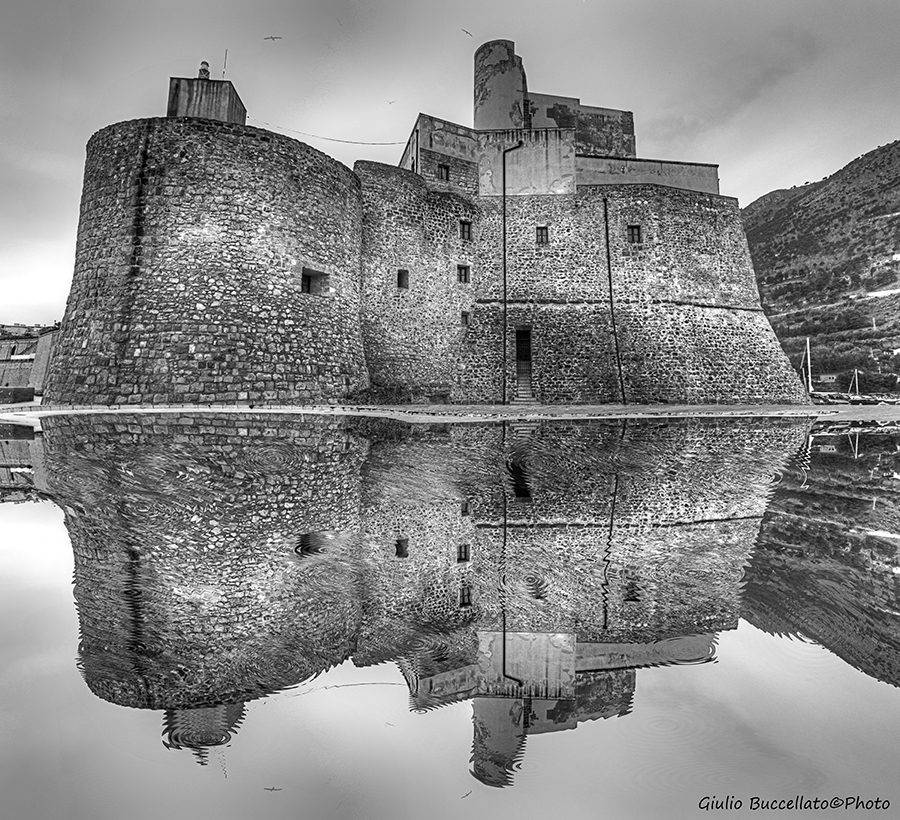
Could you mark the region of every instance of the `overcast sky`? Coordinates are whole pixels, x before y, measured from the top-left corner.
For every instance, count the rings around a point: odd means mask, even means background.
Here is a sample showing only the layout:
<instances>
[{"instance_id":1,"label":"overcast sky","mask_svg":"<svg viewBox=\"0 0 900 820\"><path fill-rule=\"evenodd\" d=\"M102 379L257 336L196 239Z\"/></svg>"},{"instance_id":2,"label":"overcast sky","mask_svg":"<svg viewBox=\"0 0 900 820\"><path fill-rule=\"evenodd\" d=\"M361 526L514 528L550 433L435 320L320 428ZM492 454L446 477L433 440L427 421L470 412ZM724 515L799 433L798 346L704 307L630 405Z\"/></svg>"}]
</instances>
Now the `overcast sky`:
<instances>
[{"instance_id":1,"label":"overcast sky","mask_svg":"<svg viewBox=\"0 0 900 820\"><path fill-rule=\"evenodd\" d=\"M626 3L568 0L544 3L503 0L367 0L256 0L252 3L200 0L7 0L0 17L0 322L48 323L62 317L72 273L85 143L94 131L120 120L164 115L169 76L195 76L199 60L209 60L214 78L221 78L224 53L228 48L227 77L235 83L254 125L288 133L351 165L358 157L396 164L418 111L465 124L472 122L472 58L477 45L494 38L514 39L533 91L580 97L583 103L634 111L639 157L719 163L722 193L738 197L743 206L770 190L820 179L867 151L900 137L900 57L896 45L900 16L898 0L630 0ZM295 131L348 140L403 143L395 146L351 145L300 136Z\"/></svg>"}]
</instances>

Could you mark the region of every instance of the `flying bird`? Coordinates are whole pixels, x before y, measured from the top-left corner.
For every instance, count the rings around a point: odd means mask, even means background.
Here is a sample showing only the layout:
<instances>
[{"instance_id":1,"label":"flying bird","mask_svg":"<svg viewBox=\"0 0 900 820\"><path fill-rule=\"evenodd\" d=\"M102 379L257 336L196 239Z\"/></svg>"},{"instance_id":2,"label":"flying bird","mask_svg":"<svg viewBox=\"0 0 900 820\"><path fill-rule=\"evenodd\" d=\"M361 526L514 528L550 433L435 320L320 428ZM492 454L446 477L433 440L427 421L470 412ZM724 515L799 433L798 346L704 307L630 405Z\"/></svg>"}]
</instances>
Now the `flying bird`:
<instances>
[{"instance_id":1,"label":"flying bird","mask_svg":"<svg viewBox=\"0 0 900 820\"><path fill-rule=\"evenodd\" d=\"M279 36L268 36L263 39L265 40L273 40L271 41L283 39L283 37Z\"/></svg>"},{"instance_id":2,"label":"flying bird","mask_svg":"<svg viewBox=\"0 0 900 820\"><path fill-rule=\"evenodd\" d=\"M465 29L461 29L461 31L462 31L471 37L473 37L473 35L469 31Z\"/></svg>"},{"instance_id":3,"label":"flying bird","mask_svg":"<svg viewBox=\"0 0 900 820\"><path fill-rule=\"evenodd\" d=\"M395 100L392 101L390 100L385 101L390 105L394 104L397 101Z\"/></svg>"},{"instance_id":4,"label":"flying bird","mask_svg":"<svg viewBox=\"0 0 900 820\"><path fill-rule=\"evenodd\" d=\"M279 791L283 790L281 788L271 787L264 787L264 791L265 790L272 792Z\"/></svg>"}]
</instances>

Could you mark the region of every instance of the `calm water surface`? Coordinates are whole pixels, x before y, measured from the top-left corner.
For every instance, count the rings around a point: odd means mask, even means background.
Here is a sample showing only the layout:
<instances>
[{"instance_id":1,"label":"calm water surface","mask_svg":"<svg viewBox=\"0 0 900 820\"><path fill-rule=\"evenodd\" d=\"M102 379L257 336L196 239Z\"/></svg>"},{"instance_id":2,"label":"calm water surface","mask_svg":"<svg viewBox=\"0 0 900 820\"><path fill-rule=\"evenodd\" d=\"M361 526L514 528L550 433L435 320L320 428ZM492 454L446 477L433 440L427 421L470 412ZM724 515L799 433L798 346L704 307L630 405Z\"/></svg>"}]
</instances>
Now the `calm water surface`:
<instances>
[{"instance_id":1,"label":"calm water surface","mask_svg":"<svg viewBox=\"0 0 900 820\"><path fill-rule=\"evenodd\" d=\"M592 421L410 425L387 420L258 415L118 415L45 418L42 434L0 425L0 727L0 817L5 818L503 818L660 818L785 816L785 811L752 810L753 800L841 801L840 807L790 811L788 817L900 816L896 750L900 729L900 438L897 428L815 427L801 420Z\"/></svg>"}]
</instances>

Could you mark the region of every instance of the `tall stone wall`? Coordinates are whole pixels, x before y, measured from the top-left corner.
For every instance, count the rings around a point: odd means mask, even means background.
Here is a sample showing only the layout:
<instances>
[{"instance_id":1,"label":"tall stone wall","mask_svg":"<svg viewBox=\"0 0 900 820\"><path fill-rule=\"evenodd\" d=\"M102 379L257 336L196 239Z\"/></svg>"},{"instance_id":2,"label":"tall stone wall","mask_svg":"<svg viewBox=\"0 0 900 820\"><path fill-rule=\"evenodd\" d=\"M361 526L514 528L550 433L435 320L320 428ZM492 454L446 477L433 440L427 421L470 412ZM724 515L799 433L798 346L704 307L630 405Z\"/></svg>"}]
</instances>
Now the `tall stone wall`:
<instances>
[{"instance_id":1,"label":"tall stone wall","mask_svg":"<svg viewBox=\"0 0 900 820\"><path fill-rule=\"evenodd\" d=\"M652 185L579 187L582 202L605 200L609 228L613 302L627 399L636 402L675 401L690 403L801 403L807 400L802 386L761 309L757 286L736 199ZM642 242L628 242L628 225L640 226Z\"/></svg>"},{"instance_id":2,"label":"tall stone wall","mask_svg":"<svg viewBox=\"0 0 900 820\"><path fill-rule=\"evenodd\" d=\"M804 390L763 314L736 202L730 198L654 185L579 186L575 194L511 196L506 201L506 308L507 312L506 395L515 395L516 364L515 329L531 327L533 395L540 402L621 402L620 367L627 402L769 403L806 401ZM477 238L479 263L471 278L477 307L460 349L462 380L451 396L460 401L497 401L502 397L503 349L503 226L501 197L479 197L482 217ZM641 242L629 242L628 226L640 227ZM538 242L538 228L547 228L547 242Z\"/></svg>"},{"instance_id":3,"label":"tall stone wall","mask_svg":"<svg viewBox=\"0 0 900 820\"><path fill-rule=\"evenodd\" d=\"M303 143L258 129L197 119L142 119L110 126L94 135L88 145L74 278L46 389L49 401L72 403L208 402L293 403L335 400L367 385L359 324L359 288L361 209L358 181L347 168ZM303 268L314 271L310 293L303 293Z\"/></svg>"},{"instance_id":4,"label":"tall stone wall","mask_svg":"<svg viewBox=\"0 0 900 820\"><path fill-rule=\"evenodd\" d=\"M394 167L370 162L358 162L354 168L361 181L364 207L363 253L363 329L369 372L373 385L407 388L415 397L447 397L458 379L458 349L467 330L461 314L472 314L474 298L471 284L459 282L457 265L469 265L472 277L478 274L477 241L479 230L479 210L473 202L454 193L429 190L421 176ZM460 221L470 223L473 239L461 239ZM401 287L397 279L399 270L407 271L406 287Z\"/></svg>"}]
</instances>

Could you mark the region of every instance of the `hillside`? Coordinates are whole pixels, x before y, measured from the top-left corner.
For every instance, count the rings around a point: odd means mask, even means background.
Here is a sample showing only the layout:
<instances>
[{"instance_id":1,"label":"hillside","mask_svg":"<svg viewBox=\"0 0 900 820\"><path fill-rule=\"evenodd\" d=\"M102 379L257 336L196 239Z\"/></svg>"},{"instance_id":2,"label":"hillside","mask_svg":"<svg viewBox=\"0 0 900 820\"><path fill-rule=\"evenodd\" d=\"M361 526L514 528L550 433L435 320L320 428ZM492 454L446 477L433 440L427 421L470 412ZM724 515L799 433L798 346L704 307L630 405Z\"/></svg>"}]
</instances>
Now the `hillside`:
<instances>
[{"instance_id":1,"label":"hillside","mask_svg":"<svg viewBox=\"0 0 900 820\"><path fill-rule=\"evenodd\" d=\"M889 389L900 372L900 335L900 140L869 152L822 181L763 195L742 211L763 305L777 334L794 364L799 367L808 335L812 346L813 374L841 373L845 385L855 367L863 371L861 390Z\"/></svg>"}]
</instances>

